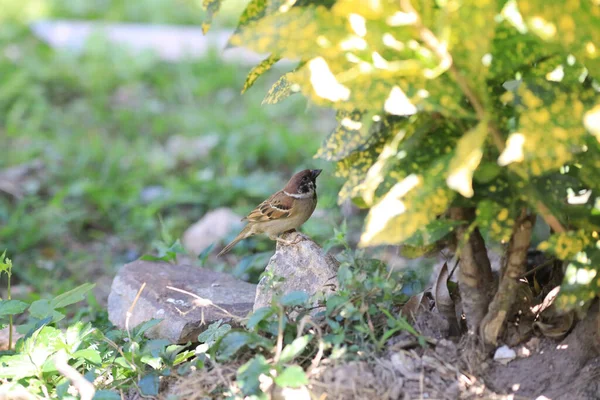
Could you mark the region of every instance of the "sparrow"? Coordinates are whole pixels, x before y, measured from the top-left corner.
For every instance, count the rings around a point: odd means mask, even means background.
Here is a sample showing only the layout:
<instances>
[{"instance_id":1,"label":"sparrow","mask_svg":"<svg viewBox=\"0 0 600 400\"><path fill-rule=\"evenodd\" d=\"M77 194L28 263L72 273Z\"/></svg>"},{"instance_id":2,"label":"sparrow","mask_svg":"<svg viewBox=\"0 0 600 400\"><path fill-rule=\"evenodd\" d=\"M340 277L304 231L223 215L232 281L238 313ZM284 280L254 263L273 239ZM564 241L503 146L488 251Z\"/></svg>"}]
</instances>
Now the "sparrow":
<instances>
[{"instance_id":1,"label":"sparrow","mask_svg":"<svg viewBox=\"0 0 600 400\"><path fill-rule=\"evenodd\" d=\"M271 239L288 245L296 243L282 239L278 235L298 228L309 219L315 209L317 204L316 179L323 170L318 169L312 170L307 169L297 173L289 180L284 189L277 192L264 201L246 216L241 221L249 221L233 241L226 246L217 256L221 256L226 253L240 241L254 235L265 234Z\"/></svg>"}]
</instances>

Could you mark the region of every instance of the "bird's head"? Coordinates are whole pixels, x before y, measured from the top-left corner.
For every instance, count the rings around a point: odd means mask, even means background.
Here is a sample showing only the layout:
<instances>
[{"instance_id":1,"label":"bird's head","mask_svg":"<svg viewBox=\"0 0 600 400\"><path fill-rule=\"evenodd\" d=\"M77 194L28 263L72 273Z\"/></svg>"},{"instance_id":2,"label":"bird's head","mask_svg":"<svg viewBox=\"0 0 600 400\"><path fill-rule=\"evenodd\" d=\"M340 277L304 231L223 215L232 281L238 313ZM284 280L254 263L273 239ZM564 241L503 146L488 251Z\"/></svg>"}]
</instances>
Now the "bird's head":
<instances>
[{"instance_id":1,"label":"bird's head","mask_svg":"<svg viewBox=\"0 0 600 400\"><path fill-rule=\"evenodd\" d=\"M306 169L295 174L289 181L286 186L284 190L289 194L293 195L294 194L308 197L309 195L313 195L316 189L316 179L323 170L318 169L310 170L311 169Z\"/></svg>"}]
</instances>

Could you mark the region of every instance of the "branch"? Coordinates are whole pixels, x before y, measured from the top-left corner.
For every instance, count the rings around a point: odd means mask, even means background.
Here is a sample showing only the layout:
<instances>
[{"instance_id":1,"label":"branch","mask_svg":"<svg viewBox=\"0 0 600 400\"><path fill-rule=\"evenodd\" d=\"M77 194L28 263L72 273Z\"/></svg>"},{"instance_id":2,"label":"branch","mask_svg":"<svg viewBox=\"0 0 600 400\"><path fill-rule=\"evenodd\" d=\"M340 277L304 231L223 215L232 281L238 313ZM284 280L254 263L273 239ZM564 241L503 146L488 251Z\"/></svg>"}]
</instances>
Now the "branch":
<instances>
[{"instance_id":1,"label":"branch","mask_svg":"<svg viewBox=\"0 0 600 400\"><path fill-rule=\"evenodd\" d=\"M447 66L449 74L457 83L471 104L479 120L484 121L488 120L484 107L482 102L453 62L453 57L449 52L446 45L440 42L430 29L423 25L420 16L412 5L410 0L400 0L400 6L407 14L412 14L414 19L414 24L419 33L421 39L433 53L437 55L440 59L442 66ZM558 233L566 231L559 221L545 205L542 201L536 200L535 207L545 221L554 231ZM505 148L505 141L500 132L492 122L488 121L488 129L491 134L493 143L501 154ZM522 179L527 177L525 172L514 170Z\"/></svg>"},{"instance_id":2,"label":"branch","mask_svg":"<svg viewBox=\"0 0 600 400\"><path fill-rule=\"evenodd\" d=\"M95 386L90 382L74 368L68 364L68 357L65 351L61 350L55 355L54 360L56 369L64 376L71 381L72 384L78 391L82 400L92 400L95 394Z\"/></svg>"}]
</instances>

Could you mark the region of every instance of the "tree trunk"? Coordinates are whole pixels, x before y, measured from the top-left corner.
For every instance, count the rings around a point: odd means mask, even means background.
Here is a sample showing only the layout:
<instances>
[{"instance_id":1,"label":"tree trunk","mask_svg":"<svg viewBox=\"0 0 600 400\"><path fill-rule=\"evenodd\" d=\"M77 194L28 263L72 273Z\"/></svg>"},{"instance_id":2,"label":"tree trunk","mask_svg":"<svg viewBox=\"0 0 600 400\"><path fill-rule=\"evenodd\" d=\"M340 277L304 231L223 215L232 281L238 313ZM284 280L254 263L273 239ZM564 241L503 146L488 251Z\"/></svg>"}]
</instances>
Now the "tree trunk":
<instances>
[{"instance_id":1,"label":"tree trunk","mask_svg":"<svg viewBox=\"0 0 600 400\"><path fill-rule=\"evenodd\" d=\"M459 288L461 295L463 310L466 316L468 331L471 336L478 333L479 327L487 311L491 295L490 291L494 283L491 267L483 237L477 228L471 231L467 226L463 225L456 229L457 240L460 259L459 280ZM468 223L474 220L474 209L452 208L450 212L451 219L464 221Z\"/></svg>"},{"instance_id":2,"label":"tree trunk","mask_svg":"<svg viewBox=\"0 0 600 400\"><path fill-rule=\"evenodd\" d=\"M527 254L530 244L535 215L527 215L526 210L523 210L521 215L516 221L508 247L505 264L502 269L503 273L501 276L499 287L489 307L487 314L482 322L480 330L480 334L485 344L497 345L499 335L503 332L506 319L516 299L519 285L519 279L525 272L526 268Z\"/></svg>"}]
</instances>

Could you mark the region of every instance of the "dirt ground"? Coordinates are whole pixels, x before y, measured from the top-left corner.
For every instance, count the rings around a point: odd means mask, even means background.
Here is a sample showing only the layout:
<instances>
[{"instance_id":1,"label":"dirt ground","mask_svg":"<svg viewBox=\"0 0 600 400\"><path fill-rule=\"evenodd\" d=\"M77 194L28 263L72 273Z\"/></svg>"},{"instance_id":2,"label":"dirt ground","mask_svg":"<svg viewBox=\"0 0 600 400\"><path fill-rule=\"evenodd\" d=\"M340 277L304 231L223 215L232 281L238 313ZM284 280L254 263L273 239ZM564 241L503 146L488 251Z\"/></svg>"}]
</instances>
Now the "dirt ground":
<instances>
[{"instance_id":1,"label":"dirt ground","mask_svg":"<svg viewBox=\"0 0 600 400\"><path fill-rule=\"evenodd\" d=\"M306 387L295 391L291 397L286 397L280 392L272 392L272 399L385 400L400 399L405 400L422 399L445 400L501 399L512 400L591 400L600 399L600 349L597 332L600 327L600 319L597 312L576 325L572 332L563 341L534 336L526 342L514 347L518 357L505 365L492 360L493 352L483 353L477 349L481 358L476 362L466 354L474 350L465 338L458 342L442 338L437 315L432 313L417 323L421 331L431 338L429 345L423 349L409 334L401 335L389 341L387 349L383 354L358 361L336 364L326 361L310 372L310 384ZM191 400L209 399L214 390L226 390L233 381L238 365L215 365L207 370L197 371L187 376L175 379L165 386L161 397L166 399L170 395Z\"/></svg>"}]
</instances>

